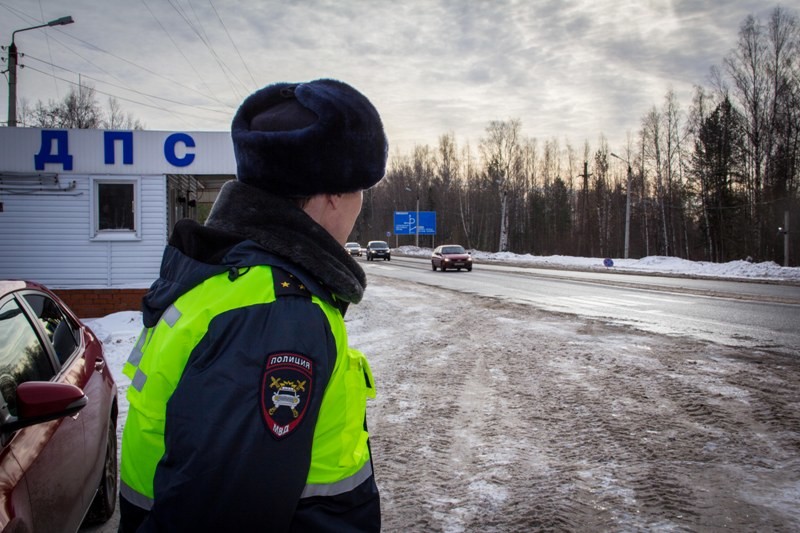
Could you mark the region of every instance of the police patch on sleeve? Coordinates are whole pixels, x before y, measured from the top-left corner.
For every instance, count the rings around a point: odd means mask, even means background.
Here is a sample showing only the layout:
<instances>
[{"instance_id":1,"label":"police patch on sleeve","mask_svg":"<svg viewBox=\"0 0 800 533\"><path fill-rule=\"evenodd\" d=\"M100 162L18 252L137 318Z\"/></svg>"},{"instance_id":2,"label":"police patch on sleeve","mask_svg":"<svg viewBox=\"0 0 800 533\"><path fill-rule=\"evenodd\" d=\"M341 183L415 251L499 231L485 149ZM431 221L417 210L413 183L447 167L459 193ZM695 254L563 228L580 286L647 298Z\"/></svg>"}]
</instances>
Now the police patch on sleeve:
<instances>
[{"instance_id":1,"label":"police patch on sleeve","mask_svg":"<svg viewBox=\"0 0 800 533\"><path fill-rule=\"evenodd\" d=\"M284 352L278 352L267 356L262 378L260 398L262 415L267 426L274 438L281 439L288 436L301 424L311 399L313 376L313 365L311 360L305 356L296 353Z\"/></svg>"}]
</instances>

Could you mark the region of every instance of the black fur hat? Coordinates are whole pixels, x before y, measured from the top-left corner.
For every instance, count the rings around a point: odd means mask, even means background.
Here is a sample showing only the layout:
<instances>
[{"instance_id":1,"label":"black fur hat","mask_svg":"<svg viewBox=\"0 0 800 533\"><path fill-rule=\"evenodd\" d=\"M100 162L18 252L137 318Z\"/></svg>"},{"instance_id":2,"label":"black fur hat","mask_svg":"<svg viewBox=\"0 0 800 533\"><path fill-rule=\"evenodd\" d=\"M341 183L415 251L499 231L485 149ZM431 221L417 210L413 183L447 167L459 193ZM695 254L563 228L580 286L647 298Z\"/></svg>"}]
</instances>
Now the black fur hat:
<instances>
[{"instance_id":1,"label":"black fur hat","mask_svg":"<svg viewBox=\"0 0 800 533\"><path fill-rule=\"evenodd\" d=\"M376 184L384 176L388 150L388 144L379 115L367 98L348 84L332 79L322 79L304 83L277 83L266 87L249 96L241 105L232 121L232 136L237 166L237 180L281 196L300 197L323 193L337 194L366 189Z\"/></svg>"}]
</instances>

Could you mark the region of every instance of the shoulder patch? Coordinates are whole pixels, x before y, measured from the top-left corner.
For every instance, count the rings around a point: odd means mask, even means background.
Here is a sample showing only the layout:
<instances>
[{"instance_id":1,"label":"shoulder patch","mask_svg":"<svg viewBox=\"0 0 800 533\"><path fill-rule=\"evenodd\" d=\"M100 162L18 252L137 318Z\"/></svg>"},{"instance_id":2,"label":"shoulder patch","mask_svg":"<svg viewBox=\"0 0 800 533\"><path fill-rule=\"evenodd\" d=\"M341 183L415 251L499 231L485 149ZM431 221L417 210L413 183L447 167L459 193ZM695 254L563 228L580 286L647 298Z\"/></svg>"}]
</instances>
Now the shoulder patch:
<instances>
[{"instance_id":1,"label":"shoulder patch","mask_svg":"<svg viewBox=\"0 0 800 533\"><path fill-rule=\"evenodd\" d=\"M299 427L303 420L312 396L313 376L313 364L311 359L301 354L289 352L280 352L267 355L262 377L260 394L261 410L263 418L272 436L278 440L288 436Z\"/></svg>"},{"instance_id":2,"label":"shoulder patch","mask_svg":"<svg viewBox=\"0 0 800 533\"><path fill-rule=\"evenodd\" d=\"M283 269L276 267L272 267L272 272L274 284L274 290L276 297L291 295L296 295L308 297L311 297L311 293L299 279Z\"/></svg>"}]
</instances>

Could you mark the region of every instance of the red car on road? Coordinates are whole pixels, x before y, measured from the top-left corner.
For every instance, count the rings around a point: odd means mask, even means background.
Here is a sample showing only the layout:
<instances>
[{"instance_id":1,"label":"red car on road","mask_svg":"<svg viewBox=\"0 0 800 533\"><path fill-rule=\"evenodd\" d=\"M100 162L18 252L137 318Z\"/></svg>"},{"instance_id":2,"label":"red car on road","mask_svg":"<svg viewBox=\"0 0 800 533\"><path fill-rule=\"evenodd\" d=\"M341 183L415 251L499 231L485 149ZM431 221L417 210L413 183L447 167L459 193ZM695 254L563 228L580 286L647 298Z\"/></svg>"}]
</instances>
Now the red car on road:
<instances>
[{"instance_id":1,"label":"red car on road","mask_svg":"<svg viewBox=\"0 0 800 533\"><path fill-rule=\"evenodd\" d=\"M468 271L472 271L473 261L471 255L461 245L453 244L441 245L434 249L431 258L432 270L436 271L438 267L443 272L449 269L455 269L459 271L463 268Z\"/></svg>"},{"instance_id":2,"label":"red car on road","mask_svg":"<svg viewBox=\"0 0 800 533\"><path fill-rule=\"evenodd\" d=\"M0 528L4 531L75 531L84 523L107 521L112 515L116 505L117 481L117 388L104 356L102 344L56 295L41 285L23 281L0 281Z\"/></svg>"}]
</instances>

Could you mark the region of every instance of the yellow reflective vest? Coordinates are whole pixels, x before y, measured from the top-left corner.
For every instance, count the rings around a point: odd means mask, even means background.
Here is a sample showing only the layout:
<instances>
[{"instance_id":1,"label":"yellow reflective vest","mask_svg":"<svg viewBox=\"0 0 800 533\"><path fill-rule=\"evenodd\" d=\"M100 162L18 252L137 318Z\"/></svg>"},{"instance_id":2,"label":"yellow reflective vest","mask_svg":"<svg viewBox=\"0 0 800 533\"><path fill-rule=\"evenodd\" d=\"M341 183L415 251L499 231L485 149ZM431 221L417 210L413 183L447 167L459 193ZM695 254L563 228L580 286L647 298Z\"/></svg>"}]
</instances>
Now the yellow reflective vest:
<instances>
[{"instance_id":1,"label":"yellow reflective vest","mask_svg":"<svg viewBox=\"0 0 800 533\"><path fill-rule=\"evenodd\" d=\"M161 525L181 523L180 513L192 512L192 518L209 527L217 522L247 524L278 530L292 523L294 513L308 502L349 493L369 480L374 483L365 417L367 399L376 395L368 362L362 353L349 347L342 312L332 301L309 292L302 282L282 269L263 265L214 275L182 295L164 310L155 326L143 330L122 372L132 381L127 391L129 410L124 428L121 455L121 494L134 505L154 512L162 506L167 517ZM245 511L253 516L236 522Z\"/></svg>"}]
</instances>

